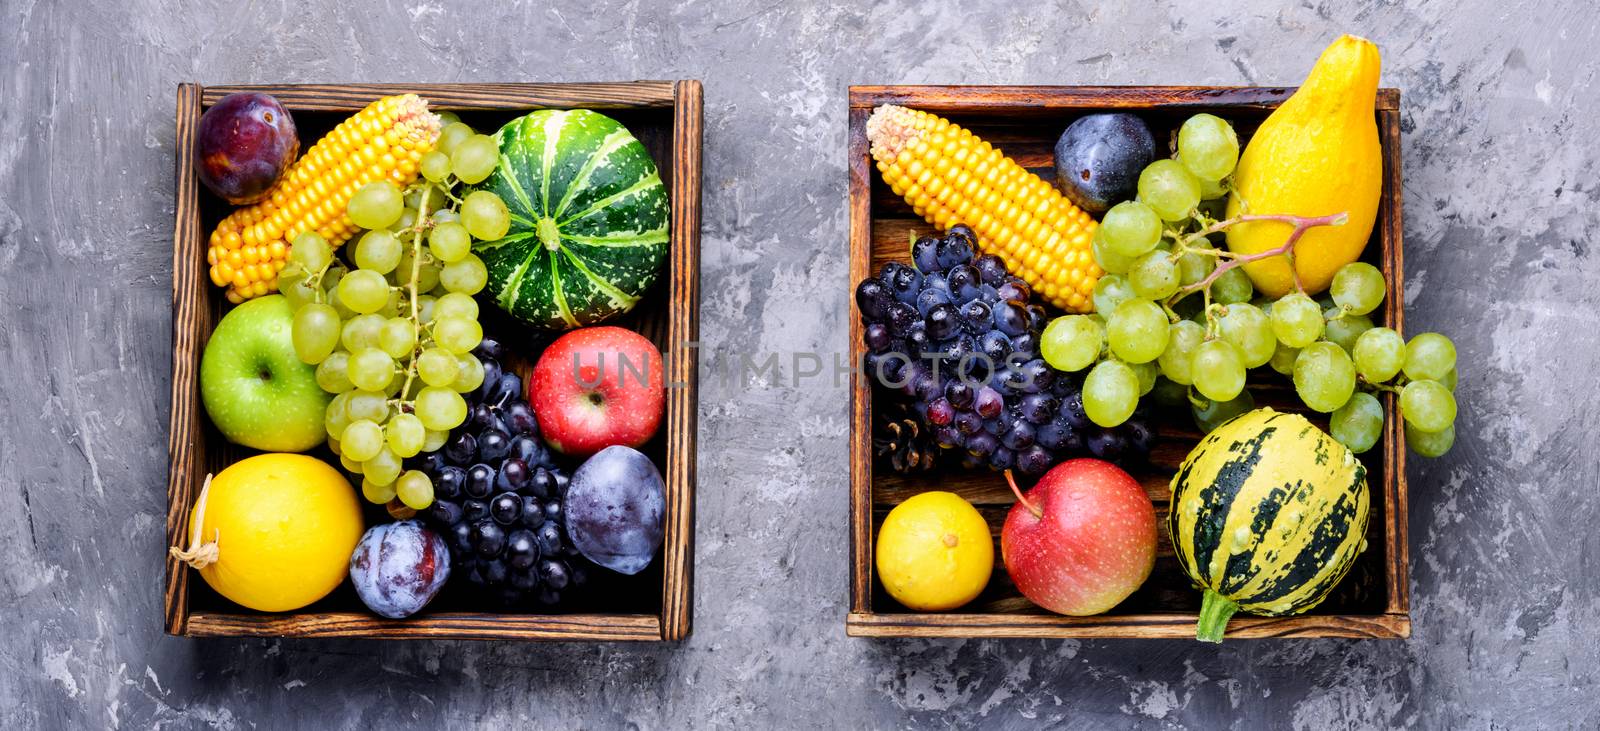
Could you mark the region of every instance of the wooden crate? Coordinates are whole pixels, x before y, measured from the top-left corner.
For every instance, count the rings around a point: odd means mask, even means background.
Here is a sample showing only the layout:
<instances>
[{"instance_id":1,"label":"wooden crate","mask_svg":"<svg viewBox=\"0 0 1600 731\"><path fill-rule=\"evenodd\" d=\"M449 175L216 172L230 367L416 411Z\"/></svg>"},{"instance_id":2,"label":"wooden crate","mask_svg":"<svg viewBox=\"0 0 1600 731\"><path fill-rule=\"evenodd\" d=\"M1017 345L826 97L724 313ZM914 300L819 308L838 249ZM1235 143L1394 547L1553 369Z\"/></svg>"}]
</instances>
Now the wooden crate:
<instances>
[{"instance_id":1,"label":"wooden crate","mask_svg":"<svg viewBox=\"0 0 1600 731\"><path fill-rule=\"evenodd\" d=\"M168 634L209 637L342 637L404 639L621 640L679 640L691 630L697 406L697 351L683 344L698 340L702 93L700 81L687 80L581 84L505 84L202 86L186 82L178 87L176 123L176 221L173 252L173 359L167 526L168 545L187 544L190 510L207 473L214 473L252 452L226 442L203 414L198 385L198 366L207 338L229 304L208 278L204 241L229 207L200 186L194 168L194 140L201 113L230 92L257 91L272 94L294 114L304 150L332 126L381 96L412 92L427 98L434 110L452 110L480 130L493 130L510 119L539 108L587 108L601 110L625 124L652 154L663 173L671 204L669 273L620 324L645 334L666 353L667 401L664 428L644 450L663 470L667 492L667 521L664 545L653 566L636 577L607 576L586 588L587 599L560 614L498 613L451 597L449 588L422 614L404 620L383 619L366 610L347 582L325 599L294 613L267 614L244 609L217 595L184 564L167 558L164 625ZM485 330L530 356L549 336L524 329L484 307ZM372 519L383 519L381 508L368 506Z\"/></svg>"},{"instance_id":2,"label":"wooden crate","mask_svg":"<svg viewBox=\"0 0 1600 731\"><path fill-rule=\"evenodd\" d=\"M932 476L902 477L875 462L871 450L872 395L867 374L851 376L851 603L845 626L851 636L926 637L1193 638L1200 597L1177 563L1163 527L1154 571L1145 585L1108 614L1067 618L1045 611L1021 596L998 561L989 585L974 602L951 613L913 613L892 599L873 578L875 533L889 509L916 493L932 489L951 490L974 503L996 533L1015 498L997 473L950 468ZM1211 112L1230 120L1244 136L1295 90L1291 88L1174 87L977 87L871 86L850 88L848 140L851 236L849 289L890 260L909 262L908 235L934 230L884 185L870 157L865 123L876 105L893 103L938 113L966 127L1048 181L1053 181L1053 143L1072 119L1091 111L1118 110L1139 113L1149 122L1163 148L1171 131L1192 113ZM1373 515L1366 550L1335 594L1308 614L1277 618L1236 615L1228 625L1228 638L1299 637L1403 638L1409 635L1407 515L1403 435L1394 396L1382 395L1387 420L1381 443L1362 457L1369 471ZM1381 89L1375 107L1386 169L1379 218L1363 258L1384 271L1388 282L1387 299L1373 320L1403 332L1399 91ZM1163 526L1170 497L1170 477L1201 435L1186 418L1157 423L1159 438L1149 465L1133 472L1153 500ZM1304 413L1283 378L1273 377L1251 387L1258 404ZM851 348L857 364L865 354L859 312L852 312ZM1325 429L1327 419L1308 414Z\"/></svg>"}]
</instances>

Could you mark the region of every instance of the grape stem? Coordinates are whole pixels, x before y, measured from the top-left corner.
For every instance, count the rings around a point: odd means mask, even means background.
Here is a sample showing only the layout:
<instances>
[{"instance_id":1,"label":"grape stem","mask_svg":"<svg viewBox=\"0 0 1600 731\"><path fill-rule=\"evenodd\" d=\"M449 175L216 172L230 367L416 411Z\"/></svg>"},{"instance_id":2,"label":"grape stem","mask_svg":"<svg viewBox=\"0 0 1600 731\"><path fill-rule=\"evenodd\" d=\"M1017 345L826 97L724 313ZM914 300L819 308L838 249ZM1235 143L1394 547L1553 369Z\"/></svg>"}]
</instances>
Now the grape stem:
<instances>
[{"instance_id":1,"label":"grape stem","mask_svg":"<svg viewBox=\"0 0 1600 731\"><path fill-rule=\"evenodd\" d=\"M418 283L420 278L420 272L423 261L422 242L422 222L428 219L428 197L425 192L421 197L418 205L417 220L412 231L412 269L409 282L406 287L409 301L410 318L417 333L417 342L414 346L407 363L405 380L399 394L400 401L404 401L417 374L417 350L422 340L422 330L420 322Z\"/></svg>"},{"instance_id":2,"label":"grape stem","mask_svg":"<svg viewBox=\"0 0 1600 731\"><path fill-rule=\"evenodd\" d=\"M1209 296L1209 287L1226 272L1245 264L1281 255L1287 257L1294 275L1296 290L1303 292L1297 271L1293 265L1294 246L1309 229L1319 226L1340 226L1348 221L1348 214L1343 212L1323 216L1307 217L1284 214L1244 214L1212 224L1184 238L1180 243L1180 247L1187 252L1192 242L1240 223L1260 221L1274 221L1292 224L1294 228L1282 245L1253 254L1241 255L1216 250L1215 255L1222 259L1209 275L1200 281L1182 288L1170 300L1174 302L1195 291L1205 290Z\"/></svg>"},{"instance_id":3,"label":"grape stem","mask_svg":"<svg viewBox=\"0 0 1600 731\"><path fill-rule=\"evenodd\" d=\"M1037 519L1043 519L1042 510L1026 498L1018 486L1014 478L1012 471L1008 469L1004 471L1004 476L1008 484L1019 502Z\"/></svg>"}]
</instances>

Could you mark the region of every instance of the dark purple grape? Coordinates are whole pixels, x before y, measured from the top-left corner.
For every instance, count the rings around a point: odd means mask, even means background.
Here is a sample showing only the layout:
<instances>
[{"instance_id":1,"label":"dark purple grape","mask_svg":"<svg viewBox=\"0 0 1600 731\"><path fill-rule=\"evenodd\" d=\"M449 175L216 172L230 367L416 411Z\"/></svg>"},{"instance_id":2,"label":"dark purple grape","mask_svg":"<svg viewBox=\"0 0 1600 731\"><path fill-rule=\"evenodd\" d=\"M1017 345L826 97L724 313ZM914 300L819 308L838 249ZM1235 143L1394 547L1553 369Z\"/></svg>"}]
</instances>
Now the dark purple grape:
<instances>
[{"instance_id":1,"label":"dark purple grape","mask_svg":"<svg viewBox=\"0 0 1600 731\"><path fill-rule=\"evenodd\" d=\"M975 232L970 226L964 223L956 223L947 229L945 238L953 238L958 237L964 239L966 244L969 249L975 249L978 240Z\"/></svg>"},{"instance_id":2,"label":"dark purple grape","mask_svg":"<svg viewBox=\"0 0 1600 731\"><path fill-rule=\"evenodd\" d=\"M887 317L888 307L893 298L883 280L876 278L870 278L862 281L857 287L855 296L858 309L865 320L869 322L881 322Z\"/></svg>"},{"instance_id":3,"label":"dark purple grape","mask_svg":"<svg viewBox=\"0 0 1600 731\"><path fill-rule=\"evenodd\" d=\"M488 404L481 403L470 406L467 422L468 429L475 433L480 432L485 429L494 427L498 425L498 420Z\"/></svg>"},{"instance_id":4,"label":"dark purple grape","mask_svg":"<svg viewBox=\"0 0 1600 731\"><path fill-rule=\"evenodd\" d=\"M943 386L939 378L929 371L919 373L912 385L913 392L916 398L923 403L927 403L940 396L943 391Z\"/></svg>"},{"instance_id":5,"label":"dark purple grape","mask_svg":"<svg viewBox=\"0 0 1600 731\"><path fill-rule=\"evenodd\" d=\"M472 525L466 518L466 512L464 509L463 516L450 526L448 539L451 543L454 552L467 553L473 550L472 538L473 532Z\"/></svg>"},{"instance_id":6,"label":"dark purple grape","mask_svg":"<svg viewBox=\"0 0 1600 731\"><path fill-rule=\"evenodd\" d=\"M982 281L976 269L967 264L961 264L952 268L947 272L946 277L952 300L956 302L965 302L974 298L980 293L979 286Z\"/></svg>"},{"instance_id":7,"label":"dark purple grape","mask_svg":"<svg viewBox=\"0 0 1600 731\"><path fill-rule=\"evenodd\" d=\"M1046 450L1036 445L1017 454L1016 460L1017 468L1026 475L1034 476L1041 475L1048 471L1054 462L1052 455Z\"/></svg>"},{"instance_id":8,"label":"dark purple grape","mask_svg":"<svg viewBox=\"0 0 1600 731\"><path fill-rule=\"evenodd\" d=\"M929 236L924 236L917 239L913 244L911 248L913 263L924 275L944 270L945 265L940 263L937 253L937 249L942 240Z\"/></svg>"},{"instance_id":9,"label":"dark purple grape","mask_svg":"<svg viewBox=\"0 0 1600 731\"><path fill-rule=\"evenodd\" d=\"M558 526L552 522L544 522L535 533L537 545L542 555L552 555L558 553L562 547L561 533Z\"/></svg>"},{"instance_id":10,"label":"dark purple grape","mask_svg":"<svg viewBox=\"0 0 1600 731\"><path fill-rule=\"evenodd\" d=\"M948 297L951 293L944 273L940 272L934 273L925 273L923 280L922 286L924 290L938 290Z\"/></svg>"},{"instance_id":11,"label":"dark purple grape","mask_svg":"<svg viewBox=\"0 0 1600 731\"><path fill-rule=\"evenodd\" d=\"M489 517L489 507L487 501L479 499L473 499L469 498L462 502L463 510L463 520L470 522L474 522L485 519Z\"/></svg>"},{"instance_id":12,"label":"dark purple grape","mask_svg":"<svg viewBox=\"0 0 1600 731\"><path fill-rule=\"evenodd\" d=\"M1012 337L1010 340L1012 353L1016 356L1014 360L1031 360L1039 357L1039 338L1036 332L1031 331Z\"/></svg>"},{"instance_id":13,"label":"dark purple grape","mask_svg":"<svg viewBox=\"0 0 1600 731\"><path fill-rule=\"evenodd\" d=\"M1031 329L1037 333L1041 333L1049 323L1050 319L1044 308L1038 305L1028 305L1027 310Z\"/></svg>"},{"instance_id":14,"label":"dark purple grape","mask_svg":"<svg viewBox=\"0 0 1600 731\"><path fill-rule=\"evenodd\" d=\"M1010 423L1009 429L1004 435L1001 440L1005 447L1014 450L1021 450L1026 449L1035 443L1036 435L1034 425L1023 419L1016 419Z\"/></svg>"},{"instance_id":15,"label":"dark purple grape","mask_svg":"<svg viewBox=\"0 0 1600 731\"><path fill-rule=\"evenodd\" d=\"M999 391L989 386L984 386L979 388L975 396L974 407L977 414L985 419L993 419L999 416L1004 407L1004 400Z\"/></svg>"},{"instance_id":16,"label":"dark purple grape","mask_svg":"<svg viewBox=\"0 0 1600 731\"><path fill-rule=\"evenodd\" d=\"M955 426L943 426L936 429L935 434L936 442L945 448L958 448L964 443L965 438Z\"/></svg>"},{"instance_id":17,"label":"dark purple grape","mask_svg":"<svg viewBox=\"0 0 1600 731\"><path fill-rule=\"evenodd\" d=\"M549 470L544 467L537 467L533 471L529 481L529 492L537 497L544 498L556 494L555 475Z\"/></svg>"},{"instance_id":18,"label":"dark purple grape","mask_svg":"<svg viewBox=\"0 0 1600 731\"><path fill-rule=\"evenodd\" d=\"M996 303L1002 301L997 288L987 283L983 283L979 288L980 294L978 298L987 303Z\"/></svg>"},{"instance_id":19,"label":"dark purple grape","mask_svg":"<svg viewBox=\"0 0 1600 731\"><path fill-rule=\"evenodd\" d=\"M433 478L434 488L437 497L447 500L453 500L461 496L466 479L466 471L459 466L449 465L440 469L439 474Z\"/></svg>"},{"instance_id":20,"label":"dark purple grape","mask_svg":"<svg viewBox=\"0 0 1600 731\"><path fill-rule=\"evenodd\" d=\"M1055 146L1055 167L1058 183L1069 199L1088 212L1099 213L1135 195L1139 176L1145 167L1155 160L1158 152L1152 131L1139 116L1127 113L1098 113L1080 117L1067 127Z\"/></svg>"},{"instance_id":21,"label":"dark purple grape","mask_svg":"<svg viewBox=\"0 0 1600 731\"><path fill-rule=\"evenodd\" d=\"M874 353L881 353L887 351L893 343L893 338L886 324L874 322L867 325L864 330L863 340L869 350Z\"/></svg>"},{"instance_id":22,"label":"dark purple grape","mask_svg":"<svg viewBox=\"0 0 1600 731\"><path fill-rule=\"evenodd\" d=\"M953 305L948 303L942 303L930 309L926 318L926 329L928 337L935 343L943 343L952 337L959 325L960 315L957 308Z\"/></svg>"},{"instance_id":23,"label":"dark purple grape","mask_svg":"<svg viewBox=\"0 0 1600 731\"><path fill-rule=\"evenodd\" d=\"M544 502L543 511L547 521L557 523L561 521L563 509L561 500L552 500Z\"/></svg>"},{"instance_id":24,"label":"dark purple grape","mask_svg":"<svg viewBox=\"0 0 1600 731\"><path fill-rule=\"evenodd\" d=\"M548 452L539 440L531 436L519 434L511 439L510 445L509 456L519 459L527 466L539 464L548 460Z\"/></svg>"},{"instance_id":25,"label":"dark purple grape","mask_svg":"<svg viewBox=\"0 0 1600 731\"><path fill-rule=\"evenodd\" d=\"M502 343L495 339L486 337L481 339L478 345L473 350L474 355L491 358L498 360L503 360L505 355L505 349Z\"/></svg>"},{"instance_id":26,"label":"dark purple grape","mask_svg":"<svg viewBox=\"0 0 1600 731\"><path fill-rule=\"evenodd\" d=\"M1029 320L1026 307L1016 301L1006 301L993 308L993 323L998 332L1004 333L1007 337L1017 336L1029 331Z\"/></svg>"},{"instance_id":27,"label":"dark purple grape","mask_svg":"<svg viewBox=\"0 0 1600 731\"><path fill-rule=\"evenodd\" d=\"M1148 457L1155 439L1155 433L1145 421L1137 419L1132 419L1124 423L1121 427L1128 442L1131 453L1140 457Z\"/></svg>"},{"instance_id":28,"label":"dark purple grape","mask_svg":"<svg viewBox=\"0 0 1600 731\"><path fill-rule=\"evenodd\" d=\"M568 584L569 578L566 567L563 563L547 559L539 562L539 574L542 582L551 589L558 590L565 588Z\"/></svg>"},{"instance_id":29,"label":"dark purple grape","mask_svg":"<svg viewBox=\"0 0 1600 731\"><path fill-rule=\"evenodd\" d=\"M522 505L520 498L512 492L502 492L490 501L490 513L495 522L505 525L509 525L517 521L520 516Z\"/></svg>"},{"instance_id":30,"label":"dark purple grape","mask_svg":"<svg viewBox=\"0 0 1600 731\"><path fill-rule=\"evenodd\" d=\"M950 404L959 409L969 408L972 404L974 396L974 390L971 385L958 379L952 379L945 385L945 396Z\"/></svg>"},{"instance_id":31,"label":"dark purple grape","mask_svg":"<svg viewBox=\"0 0 1600 731\"><path fill-rule=\"evenodd\" d=\"M1024 396L1019 402L1019 413L1029 421L1035 424L1045 424L1058 416L1059 404L1055 398L1047 394L1037 393Z\"/></svg>"},{"instance_id":32,"label":"dark purple grape","mask_svg":"<svg viewBox=\"0 0 1600 731\"><path fill-rule=\"evenodd\" d=\"M944 426L950 424L955 414L955 409L948 399L940 397L928 402L927 409L927 421L936 426Z\"/></svg>"},{"instance_id":33,"label":"dark purple grape","mask_svg":"<svg viewBox=\"0 0 1600 731\"><path fill-rule=\"evenodd\" d=\"M1011 350L1010 340L1006 335L998 330L989 330L981 335L979 342L979 348L993 365L991 369L998 367L1004 363Z\"/></svg>"},{"instance_id":34,"label":"dark purple grape","mask_svg":"<svg viewBox=\"0 0 1600 731\"><path fill-rule=\"evenodd\" d=\"M448 465L448 461L441 452L417 454L410 462L415 466L413 468L422 471L432 479L437 478L443 468Z\"/></svg>"},{"instance_id":35,"label":"dark purple grape","mask_svg":"<svg viewBox=\"0 0 1600 731\"><path fill-rule=\"evenodd\" d=\"M914 306L899 301L890 304L885 322L889 327L892 334L898 337L904 337L909 331L914 323L920 321L920 315Z\"/></svg>"},{"instance_id":36,"label":"dark purple grape","mask_svg":"<svg viewBox=\"0 0 1600 731\"><path fill-rule=\"evenodd\" d=\"M896 262L892 262L884 267L882 278L890 293L894 298L902 303L913 303L917 294L921 288L921 276L915 269Z\"/></svg>"},{"instance_id":37,"label":"dark purple grape","mask_svg":"<svg viewBox=\"0 0 1600 731\"><path fill-rule=\"evenodd\" d=\"M966 448L970 454L981 457L986 457L992 454L999 446L999 441L996 436L986 431L981 431L966 438Z\"/></svg>"},{"instance_id":38,"label":"dark purple grape","mask_svg":"<svg viewBox=\"0 0 1600 731\"><path fill-rule=\"evenodd\" d=\"M471 465L477 461L477 440L475 436L467 431L457 435L443 446L443 453L450 462L462 466Z\"/></svg>"},{"instance_id":39,"label":"dark purple grape","mask_svg":"<svg viewBox=\"0 0 1600 731\"><path fill-rule=\"evenodd\" d=\"M481 402L487 400L488 394L498 385L503 369L498 360L494 359L479 359L484 369L484 380L468 399L469 403L476 401Z\"/></svg>"},{"instance_id":40,"label":"dark purple grape","mask_svg":"<svg viewBox=\"0 0 1600 731\"><path fill-rule=\"evenodd\" d=\"M969 262L973 255L974 240L963 235L947 236L939 240L936 246L936 258L941 269L948 269Z\"/></svg>"},{"instance_id":41,"label":"dark purple grape","mask_svg":"<svg viewBox=\"0 0 1600 731\"><path fill-rule=\"evenodd\" d=\"M515 589L525 592L533 590L539 586L539 580L536 569L531 568L531 561L530 566L520 570L513 570L507 580L507 584Z\"/></svg>"},{"instance_id":42,"label":"dark purple grape","mask_svg":"<svg viewBox=\"0 0 1600 731\"><path fill-rule=\"evenodd\" d=\"M1059 413L1074 430L1083 430L1089 426L1090 422L1084 409L1081 392L1073 392L1062 399Z\"/></svg>"},{"instance_id":43,"label":"dark purple grape","mask_svg":"<svg viewBox=\"0 0 1600 731\"><path fill-rule=\"evenodd\" d=\"M1068 442L1071 434L1070 427L1061 421L1050 421L1039 426L1036 432L1036 441L1038 445L1050 450L1062 450Z\"/></svg>"},{"instance_id":44,"label":"dark purple grape","mask_svg":"<svg viewBox=\"0 0 1600 731\"><path fill-rule=\"evenodd\" d=\"M1004 262L999 257L992 255L985 255L975 258L973 266L983 282L996 287L1000 286L1010 279L1011 275L1006 269Z\"/></svg>"},{"instance_id":45,"label":"dark purple grape","mask_svg":"<svg viewBox=\"0 0 1600 731\"><path fill-rule=\"evenodd\" d=\"M998 287L997 294L1000 299L1008 301L1015 301L1022 305L1026 305L1031 296L1032 289L1023 279L1013 277Z\"/></svg>"},{"instance_id":46,"label":"dark purple grape","mask_svg":"<svg viewBox=\"0 0 1600 731\"><path fill-rule=\"evenodd\" d=\"M492 585L505 583L509 572L509 568L504 560L497 559L486 561L481 564L481 569L485 582Z\"/></svg>"},{"instance_id":47,"label":"dark purple grape","mask_svg":"<svg viewBox=\"0 0 1600 731\"><path fill-rule=\"evenodd\" d=\"M973 300L968 302L962 307L961 312L963 323L967 330L976 336L990 330L993 322L992 311L989 305L980 300Z\"/></svg>"},{"instance_id":48,"label":"dark purple grape","mask_svg":"<svg viewBox=\"0 0 1600 731\"><path fill-rule=\"evenodd\" d=\"M428 509L430 519L437 524L448 525L459 522L465 513L461 504L445 499L438 498L437 486L435 502Z\"/></svg>"},{"instance_id":49,"label":"dark purple grape","mask_svg":"<svg viewBox=\"0 0 1600 731\"><path fill-rule=\"evenodd\" d=\"M933 307L937 305L950 303L950 296L945 290L931 288L925 288L917 295L916 306L921 314L926 317Z\"/></svg>"},{"instance_id":50,"label":"dark purple grape","mask_svg":"<svg viewBox=\"0 0 1600 731\"><path fill-rule=\"evenodd\" d=\"M926 325L921 319L912 324L905 336L905 344L909 352L919 354L926 351L930 340L926 332Z\"/></svg>"},{"instance_id":51,"label":"dark purple grape","mask_svg":"<svg viewBox=\"0 0 1600 731\"><path fill-rule=\"evenodd\" d=\"M539 554L534 534L527 530L515 530L508 535L506 550L506 560L512 569L525 569L533 565Z\"/></svg>"},{"instance_id":52,"label":"dark purple grape","mask_svg":"<svg viewBox=\"0 0 1600 731\"><path fill-rule=\"evenodd\" d=\"M1115 430L1102 428L1092 432L1086 440L1086 447L1091 454L1103 460L1115 462L1122 457L1128 445L1127 440Z\"/></svg>"},{"instance_id":53,"label":"dark purple grape","mask_svg":"<svg viewBox=\"0 0 1600 731\"><path fill-rule=\"evenodd\" d=\"M1049 390L1052 384L1056 373L1044 360L1036 358L1023 364L1018 370L1022 375L1025 382L1021 390L1027 393L1037 393Z\"/></svg>"},{"instance_id":54,"label":"dark purple grape","mask_svg":"<svg viewBox=\"0 0 1600 731\"><path fill-rule=\"evenodd\" d=\"M492 558L498 556L504 548L506 540L505 530L493 520L481 520L473 524L473 532L472 537L477 554L483 558Z\"/></svg>"},{"instance_id":55,"label":"dark purple grape","mask_svg":"<svg viewBox=\"0 0 1600 731\"><path fill-rule=\"evenodd\" d=\"M489 400L493 406L503 406L507 403L521 397L522 383L521 378L514 373L501 373L498 385L495 389L495 397Z\"/></svg>"},{"instance_id":56,"label":"dark purple grape","mask_svg":"<svg viewBox=\"0 0 1600 731\"><path fill-rule=\"evenodd\" d=\"M504 491L519 492L526 488L529 478L529 471L526 465L521 459L514 457L508 457L502 462L495 479L494 487L495 491Z\"/></svg>"},{"instance_id":57,"label":"dark purple grape","mask_svg":"<svg viewBox=\"0 0 1600 731\"><path fill-rule=\"evenodd\" d=\"M965 361L971 367L971 357L978 353L977 342L971 334L962 332L958 334L945 343L943 352L948 353L944 358L945 363L954 366L959 366Z\"/></svg>"},{"instance_id":58,"label":"dark purple grape","mask_svg":"<svg viewBox=\"0 0 1600 731\"><path fill-rule=\"evenodd\" d=\"M478 451L479 459L487 463L493 463L504 459L510 451L510 436L497 428L490 427L480 433L478 437Z\"/></svg>"},{"instance_id":59,"label":"dark purple grape","mask_svg":"<svg viewBox=\"0 0 1600 731\"><path fill-rule=\"evenodd\" d=\"M471 497L481 499L486 498L491 494L496 471L486 464L478 463L468 469L466 474L465 493Z\"/></svg>"},{"instance_id":60,"label":"dark purple grape","mask_svg":"<svg viewBox=\"0 0 1600 731\"><path fill-rule=\"evenodd\" d=\"M530 406L524 401L519 400L506 405L503 411L503 418L511 433L515 435L529 435L536 434L538 430L537 421L534 413Z\"/></svg>"},{"instance_id":61,"label":"dark purple grape","mask_svg":"<svg viewBox=\"0 0 1600 731\"><path fill-rule=\"evenodd\" d=\"M960 433L967 435L972 435L982 430L984 424L983 420L978 414L968 411L957 412L953 420L953 424Z\"/></svg>"},{"instance_id":62,"label":"dark purple grape","mask_svg":"<svg viewBox=\"0 0 1600 731\"><path fill-rule=\"evenodd\" d=\"M992 469L1001 471L1012 468L1015 464L1015 457L1014 452L1002 446L996 449L989 457L989 462Z\"/></svg>"}]
</instances>

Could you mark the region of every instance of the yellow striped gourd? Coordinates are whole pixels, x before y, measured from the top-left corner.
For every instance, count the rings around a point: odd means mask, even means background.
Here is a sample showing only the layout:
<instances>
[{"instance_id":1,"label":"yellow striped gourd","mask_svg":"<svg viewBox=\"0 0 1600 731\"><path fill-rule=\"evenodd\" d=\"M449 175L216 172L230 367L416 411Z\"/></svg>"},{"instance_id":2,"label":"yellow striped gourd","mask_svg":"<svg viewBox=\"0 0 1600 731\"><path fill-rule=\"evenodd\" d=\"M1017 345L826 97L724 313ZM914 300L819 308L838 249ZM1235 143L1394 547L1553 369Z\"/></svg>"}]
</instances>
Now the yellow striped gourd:
<instances>
[{"instance_id":1,"label":"yellow striped gourd","mask_svg":"<svg viewBox=\"0 0 1600 731\"><path fill-rule=\"evenodd\" d=\"M1204 594L1196 636L1203 641L1220 642L1228 619L1236 611L1272 616L1302 613L1321 602L1347 573L1356 556L1365 548L1370 502L1365 469L1353 453L1301 416L1265 408L1243 414L1212 431L1191 451L1172 480L1172 502L1167 524L1178 561Z\"/></svg>"}]
</instances>

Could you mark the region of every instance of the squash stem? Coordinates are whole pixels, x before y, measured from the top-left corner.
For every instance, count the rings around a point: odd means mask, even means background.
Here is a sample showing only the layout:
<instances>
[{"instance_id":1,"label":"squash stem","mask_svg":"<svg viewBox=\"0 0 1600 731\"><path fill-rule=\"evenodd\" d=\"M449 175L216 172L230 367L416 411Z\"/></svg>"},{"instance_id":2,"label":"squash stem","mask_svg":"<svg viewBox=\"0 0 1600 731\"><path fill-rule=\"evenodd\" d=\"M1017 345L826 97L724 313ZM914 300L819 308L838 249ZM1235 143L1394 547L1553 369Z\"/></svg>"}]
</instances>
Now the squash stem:
<instances>
[{"instance_id":1,"label":"squash stem","mask_svg":"<svg viewBox=\"0 0 1600 731\"><path fill-rule=\"evenodd\" d=\"M1204 593L1196 630L1197 639L1204 642L1217 643L1222 642L1228 621L1240 605L1211 589L1207 589Z\"/></svg>"},{"instance_id":2,"label":"squash stem","mask_svg":"<svg viewBox=\"0 0 1600 731\"><path fill-rule=\"evenodd\" d=\"M1004 470L1004 476L1010 487L1020 503L1035 516L1036 519L1042 519L1042 510L1027 499L1023 494L1015 481L1011 470Z\"/></svg>"}]
</instances>

